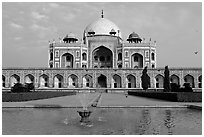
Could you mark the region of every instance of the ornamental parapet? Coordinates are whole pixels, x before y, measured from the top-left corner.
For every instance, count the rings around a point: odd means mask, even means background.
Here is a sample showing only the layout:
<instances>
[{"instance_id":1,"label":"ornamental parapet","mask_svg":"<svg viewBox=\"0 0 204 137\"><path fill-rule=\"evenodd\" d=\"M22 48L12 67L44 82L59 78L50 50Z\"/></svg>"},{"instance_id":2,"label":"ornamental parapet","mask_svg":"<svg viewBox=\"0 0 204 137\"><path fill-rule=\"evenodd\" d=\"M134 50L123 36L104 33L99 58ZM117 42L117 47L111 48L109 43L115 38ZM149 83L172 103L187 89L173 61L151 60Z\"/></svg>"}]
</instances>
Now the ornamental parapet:
<instances>
[{"instance_id":1,"label":"ornamental parapet","mask_svg":"<svg viewBox=\"0 0 204 137\"><path fill-rule=\"evenodd\" d=\"M53 46L56 47L75 47L73 46L82 47L80 46L85 45L79 42L76 43L57 43Z\"/></svg>"},{"instance_id":2,"label":"ornamental parapet","mask_svg":"<svg viewBox=\"0 0 204 137\"><path fill-rule=\"evenodd\" d=\"M139 71L144 70L141 68L136 69L132 68L113 68L115 69L111 68L84 68L86 69L82 68L55 68L39 67L3 67L2 70L112 70L114 71L121 70L125 71L128 70L134 71L132 70ZM173 68L169 68L169 70L197 70L202 71L202 68L200 67L177 67L179 68L174 67ZM150 68L146 70L154 71L158 71L166 69L162 67L160 67L162 68L158 67L154 69Z\"/></svg>"},{"instance_id":3,"label":"ornamental parapet","mask_svg":"<svg viewBox=\"0 0 204 137\"><path fill-rule=\"evenodd\" d=\"M124 45L124 47L155 47L157 46L153 43L129 43L125 42Z\"/></svg>"}]
</instances>

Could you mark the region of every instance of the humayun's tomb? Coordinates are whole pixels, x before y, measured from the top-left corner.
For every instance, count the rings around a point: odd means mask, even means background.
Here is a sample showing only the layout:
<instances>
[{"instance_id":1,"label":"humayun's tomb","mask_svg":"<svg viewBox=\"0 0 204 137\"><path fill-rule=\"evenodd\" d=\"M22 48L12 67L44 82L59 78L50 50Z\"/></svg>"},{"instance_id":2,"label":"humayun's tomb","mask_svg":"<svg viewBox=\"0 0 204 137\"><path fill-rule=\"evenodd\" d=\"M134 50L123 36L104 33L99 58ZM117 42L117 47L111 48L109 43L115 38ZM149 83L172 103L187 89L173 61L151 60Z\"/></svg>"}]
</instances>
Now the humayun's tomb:
<instances>
[{"instance_id":1,"label":"humayun's tomb","mask_svg":"<svg viewBox=\"0 0 204 137\"><path fill-rule=\"evenodd\" d=\"M164 72L164 68L157 68L157 62L156 41L146 40L133 31L127 38L123 39L119 27L109 20L104 18L103 11L100 18L86 27L83 33L82 41L78 41L78 39L72 32L58 41L53 41L49 43L48 58L48 68L2 68L2 84L3 90L9 90L16 83L34 83L36 90L51 89L65 90L74 89L85 89L83 88L93 89L100 88L113 90L132 89L141 89L141 81L142 71L145 66L147 66L148 70L147 72L150 78L151 83L150 88L155 89L163 88ZM182 86L186 82L190 83L191 87L196 90L201 90L202 86L202 68L169 68L170 72L170 81Z\"/></svg>"}]
</instances>

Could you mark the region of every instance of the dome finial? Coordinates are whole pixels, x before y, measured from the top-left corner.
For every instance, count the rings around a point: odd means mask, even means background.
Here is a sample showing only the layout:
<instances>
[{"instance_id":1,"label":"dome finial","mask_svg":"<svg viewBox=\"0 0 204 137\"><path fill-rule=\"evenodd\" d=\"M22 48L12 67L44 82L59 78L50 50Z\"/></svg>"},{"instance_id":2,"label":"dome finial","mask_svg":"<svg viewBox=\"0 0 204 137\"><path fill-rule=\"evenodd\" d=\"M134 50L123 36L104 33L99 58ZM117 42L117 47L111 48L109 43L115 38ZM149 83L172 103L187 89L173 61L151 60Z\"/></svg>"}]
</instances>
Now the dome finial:
<instances>
[{"instance_id":1,"label":"dome finial","mask_svg":"<svg viewBox=\"0 0 204 137\"><path fill-rule=\"evenodd\" d=\"M101 17L103 18L104 17L103 12L103 8L102 11Z\"/></svg>"}]
</instances>

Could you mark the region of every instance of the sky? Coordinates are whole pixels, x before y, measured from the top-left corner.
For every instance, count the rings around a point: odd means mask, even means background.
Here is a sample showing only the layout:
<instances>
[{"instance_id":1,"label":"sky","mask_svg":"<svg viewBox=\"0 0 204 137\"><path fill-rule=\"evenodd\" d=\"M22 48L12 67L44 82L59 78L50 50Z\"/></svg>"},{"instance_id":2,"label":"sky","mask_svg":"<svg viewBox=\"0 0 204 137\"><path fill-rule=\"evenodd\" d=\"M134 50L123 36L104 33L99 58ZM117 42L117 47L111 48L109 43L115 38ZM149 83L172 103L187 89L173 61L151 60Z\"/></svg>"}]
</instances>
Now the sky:
<instances>
[{"instance_id":1,"label":"sky","mask_svg":"<svg viewBox=\"0 0 204 137\"><path fill-rule=\"evenodd\" d=\"M11 2L2 2L2 64L3 68L10 67L48 67L48 51L49 47L48 42L54 40L58 41L59 38L63 38L66 34L73 33L81 40L83 32L87 25L100 18L102 8L104 12L104 17L115 23L121 30L123 40L126 41L130 33L135 32L142 38L148 40L151 38L152 41L156 40L157 46L157 67L163 67L167 65L170 67L202 67L202 2L189 3L179 2L174 3L170 2L160 3L155 2L151 3L147 2L143 3L135 2L121 2L123 3L115 2L78 2L74 3L68 2L67 3L63 2L55 3L51 2L39 3L33 2L25 3L21 2L17 3ZM199 53L195 54L196 50Z\"/></svg>"}]
</instances>

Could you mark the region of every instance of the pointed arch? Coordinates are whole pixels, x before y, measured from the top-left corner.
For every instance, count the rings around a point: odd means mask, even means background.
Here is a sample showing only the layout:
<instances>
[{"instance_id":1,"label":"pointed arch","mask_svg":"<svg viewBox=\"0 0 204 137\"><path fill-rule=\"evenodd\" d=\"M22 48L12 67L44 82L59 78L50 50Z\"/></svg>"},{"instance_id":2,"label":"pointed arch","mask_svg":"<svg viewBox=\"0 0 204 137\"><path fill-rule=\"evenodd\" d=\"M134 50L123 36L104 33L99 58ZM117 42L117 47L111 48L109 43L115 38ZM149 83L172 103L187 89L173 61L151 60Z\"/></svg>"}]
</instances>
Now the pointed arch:
<instances>
[{"instance_id":1,"label":"pointed arch","mask_svg":"<svg viewBox=\"0 0 204 137\"><path fill-rule=\"evenodd\" d=\"M154 62L155 58L155 53L153 51L151 54L151 58Z\"/></svg>"},{"instance_id":2,"label":"pointed arch","mask_svg":"<svg viewBox=\"0 0 204 137\"><path fill-rule=\"evenodd\" d=\"M39 87L43 88L44 87L48 87L49 83L49 78L46 74L42 74L39 78Z\"/></svg>"},{"instance_id":3,"label":"pointed arch","mask_svg":"<svg viewBox=\"0 0 204 137\"><path fill-rule=\"evenodd\" d=\"M180 85L180 81L179 83L180 80L178 76L174 74L170 76L170 82L172 83L176 83L174 84Z\"/></svg>"},{"instance_id":4,"label":"pointed arch","mask_svg":"<svg viewBox=\"0 0 204 137\"><path fill-rule=\"evenodd\" d=\"M4 75L2 75L2 87L6 88L5 87L5 85L6 79Z\"/></svg>"},{"instance_id":5,"label":"pointed arch","mask_svg":"<svg viewBox=\"0 0 204 137\"><path fill-rule=\"evenodd\" d=\"M135 76L131 75L133 74L128 74L130 75L127 75L126 80L126 88L136 88L136 80Z\"/></svg>"},{"instance_id":6,"label":"pointed arch","mask_svg":"<svg viewBox=\"0 0 204 137\"><path fill-rule=\"evenodd\" d=\"M133 55L132 53L131 60L131 64L132 68L143 68L143 56L142 55L138 53L134 53Z\"/></svg>"},{"instance_id":7,"label":"pointed arch","mask_svg":"<svg viewBox=\"0 0 204 137\"><path fill-rule=\"evenodd\" d=\"M112 83L111 81L112 85L112 88L121 88L121 77L119 75L115 74L114 74L112 78Z\"/></svg>"},{"instance_id":8,"label":"pointed arch","mask_svg":"<svg viewBox=\"0 0 204 137\"><path fill-rule=\"evenodd\" d=\"M54 83L54 88L62 88L63 86L63 76L59 74L58 74L54 76L54 81L53 79Z\"/></svg>"},{"instance_id":9,"label":"pointed arch","mask_svg":"<svg viewBox=\"0 0 204 137\"><path fill-rule=\"evenodd\" d=\"M195 87L194 82L194 77L192 75L188 74L184 77L184 82L186 83L190 83L190 85L193 89Z\"/></svg>"},{"instance_id":10,"label":"pointed arch","mask_svg":"<svg viewBox=\"0 0 204 137\"><path fill-rule=\"evenodd\" d=\"M105 75L101 74L97 79L97 87L101 88L99 87L103 88L106 88L107 86L107 77Z\"/></svg>"},{"instance_id":11,"label":"pointed arch","mask_svg":"<svg viewBox=\"0 0 204 137\"><path fill-rule=\"evenodd\" d=\"M122 59L122 53L118 53L118 61L121 61Z\"/></svg>"},{"instance_id":12,"label":"pointed arch","mask_svg":"<svg viewBox=\"0 0 204 137\"><path fill-rule=\"evenodd\" d=\"M74 55L73 57L73 55L69 53L66 53L62 55L61 58L61 68L73 68Z\"/></svg>"},{"instance_id":13,"label":"pointed arch","mask_svg":"<svg viewBox=\"0 0 204 137\"><path fill-rule=\"evenodd\" d=\"M164 76L163 76L160 74L158 74L155 78L156 84L156 88L163 88L164 80Z\"/></svg>"},{"instance_id":14,"label":"pointed arch","mask_svg":"<svg viewBox=\"0 0 204 137\"><path fill-rule=\"evenodd\" d=\"M16 83L20 83L20 77L18 75L14 74L10 77L10 86L13 87Z\"/></svg>"},{"instance_id":15,"label":"pointed arch","mask_svg":"<svg viewBox=\"0 0 204 137\"><path fill-rule=\"evenodd\" d=\"M98 66L100 68L112 68L113 66L113 55L112 51L108 48L104 46L100 46L93 50L92 55L92 68L96 66Z\"/></svg>"},{"instance_id":16,"label":"pointed arch","mask_svg":"<svg viewBox=\"0 0 204 137\"><path fill-rule=\"evenodd\" d=\"M82 55L82 60L86 61L87 59L87 54L84 52Z\"/></svg>"},{"instance_id":17,"label":"pointed arch","mask_svg":"<svg viewBox=\"0 0 204 137\"><path fill-rule=\"evenodd\" d=\"M27 75L26 75L24 79L25 83L34 83L34 76L30 74L29 74Z\"/></svg>"},{"instance_id":18,"label":"pointed arch","mask_svg":"<svg viewBox=\"0 0 204 137\"><path fill-rule=\"evenodd\" d=\"M198 88L202 88L202 76L201 74L198 78Z\"/></svg>"},{"instance_id":19,"label":"pointed arch","mask_svg":"<svg viewBox=\"0 0 204 137\"><path fill-rule=\"evenodd\" d=\"M92 87L93 85L93 80L91 75L86 74L86 76L85 74L82 78L83 82L83 87Z\"/></svg>"},{"instance_id":20,"label":"pointed arch","mask_svg":"<svg viewBox=\"0 0 204 137\"><path fill-rule=\"evenodd\" d=\"M75 88L73 87L78 87L78 78L75 74L71 74L70 76L69 74L68 81L68 87Z\"/></svg>"}]
</instances>

